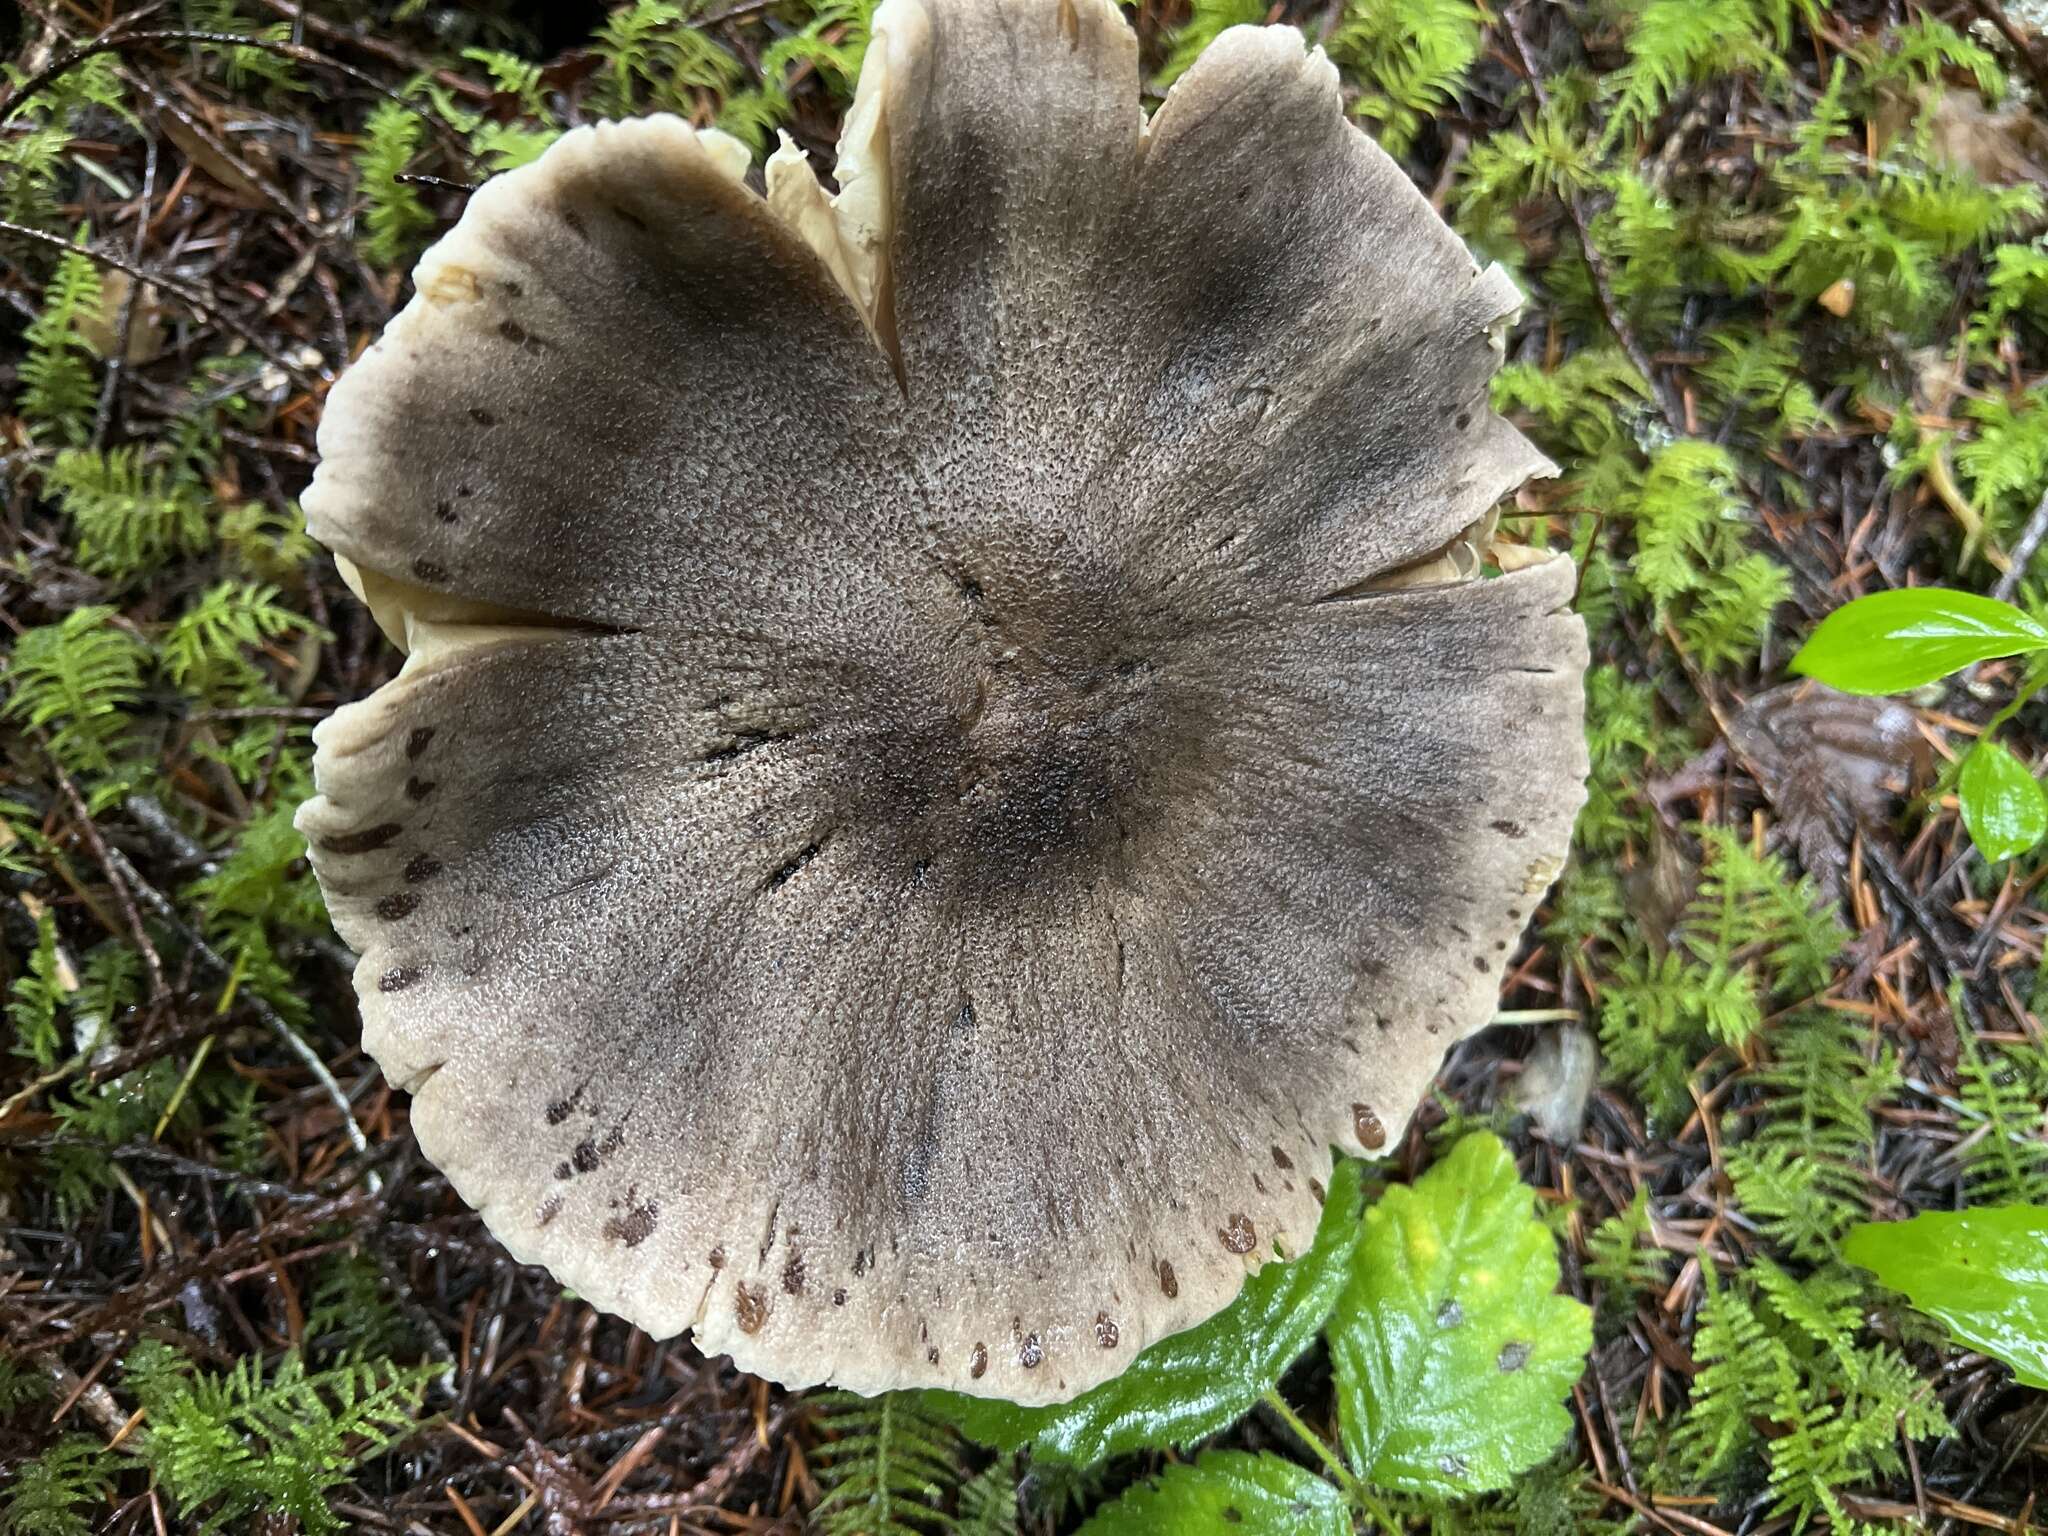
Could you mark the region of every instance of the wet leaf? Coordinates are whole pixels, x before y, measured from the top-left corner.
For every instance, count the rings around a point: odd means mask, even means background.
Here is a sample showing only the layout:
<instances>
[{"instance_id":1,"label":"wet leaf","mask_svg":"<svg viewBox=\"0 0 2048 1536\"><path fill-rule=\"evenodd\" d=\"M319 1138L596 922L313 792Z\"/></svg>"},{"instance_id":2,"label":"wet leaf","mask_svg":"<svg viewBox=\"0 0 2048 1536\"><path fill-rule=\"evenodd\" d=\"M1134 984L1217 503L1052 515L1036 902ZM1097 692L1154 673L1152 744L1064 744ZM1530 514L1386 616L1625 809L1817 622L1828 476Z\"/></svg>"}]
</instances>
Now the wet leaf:
<instances>
[{"instance_id":1,"label":"wet leaf","mask_svg":"<svg viewBox=\"0 0 2048 1536\"><path fill-rule=\"evenodd\" d=\"M1842 1250L1850 1261L1874 1272L1884 1285L1905 1295L1916 1308L1941 1322L1958 1343L2000 1359L2025 1385L2048 1390L2048 1207L2006 1205L1955 1212L1929 1212L1902 1222L1860 1224L1851 1230Z\"/></svg>"},{"instance_id":2,"label":"wet leaf","mask_svg":"<svg viewBox=\"0 0 2048 1536\"><path fill-rule=\"evenodd\" d=\"M1362 1234L1360 1164L1344 1160L1335 1167L1314 1243L1301 1259L1285 1264L1270 1263L1249 1279L1236 1301L1205 1323L1160 1341L1141 1353L1122 1375L1065 1404L1036 1409L940 1391L923 1394L929 1407L981 1444L1009 1451L1029 1444L1034 1456L1087 1465L1131 1450L1188 1445L1235 1423L1312 1342L1336 1302Z\"/></svg>"},{"instance_id":3,"label":"wet leaf","mask_svg":"<svg viewBox=\"0 0 2048 1536\"><path fill-rule=\"evenodd\" d=\"M1989 861L2009 859L2036 846L2048 832L2048 801L2038 780L2011 752L1995 741L1981 741L1967 754L1958 778L1957 791L1963 820L1978 850Z\"/></svg>"},{"instance_id":4,"label":"wet leaf","mask_svg":"<svg viewBox=\"0 0 2048 1536\"><path fill-rule=\"evenodd\" d=\"M1899 693L1932 682L1974 662L2048 648L2048 631L2014 606L1982 595L1939 588L1912 588L1877 593L1851 601L1827 615L1789 665L1791 669L1851 694Z\"/></svg>"},{"instance_id":5,"label":"wet leaf","mask_svg":"<svg viewBox=\"0 0 2048 1536\"><path fill-rule=\"evenodd\" d=\"M1518 1474L1548 1457L1569 1431L1571 1421L1561 1404L1578 1378L1591 1343L1590 1311L1574 1299L1554 1293L1560 1277L1555 1240L1534 1214L1532 1199L1504 1145L1489 1133L1467 1135L1411 1188L1393 1188L1366 1214L1365 1235L1353 1258L1352 1276L1328 1328L1344 1451L1354 1468L1376 1486L1451 1498L1507 1486Z\"/></svg>"},{"instance_id":6,"label":"wet leaf","mask_svg":"<svg viewBox=\"0 0 2048 1536\"><path fill-rule=\"evenodd\" d=\"M1080 1529L1079 1536L1237 1536L1349 1536L1352 1527L1342 1496L1330 1483L1279 1455L1215 1450L1191 1464L1169 1465L1158 1479L1132 1487L1118 1501L1101 1509Z\"/></svg>"}]
</instances>

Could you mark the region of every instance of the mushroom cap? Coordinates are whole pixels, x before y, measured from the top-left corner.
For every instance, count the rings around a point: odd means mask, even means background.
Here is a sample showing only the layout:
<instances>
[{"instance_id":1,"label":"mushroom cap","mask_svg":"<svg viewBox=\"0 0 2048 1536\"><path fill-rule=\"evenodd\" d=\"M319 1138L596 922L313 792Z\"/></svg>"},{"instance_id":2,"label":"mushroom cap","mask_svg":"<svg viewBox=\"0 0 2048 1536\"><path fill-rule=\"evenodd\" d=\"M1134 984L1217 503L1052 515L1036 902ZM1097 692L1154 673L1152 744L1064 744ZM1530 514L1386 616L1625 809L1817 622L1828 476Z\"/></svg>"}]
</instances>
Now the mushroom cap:
<instances>
[{"instance_id":1,"label":"mushroom cap","mask_svg":"<svg viewBox=\"0 0 2048 1536\"><path fill-rule=\"evenodd\" d=\"M835 197L787 145L753 192L739 145L665 117L575 129L533 164L490 181L415 272L416 297L330 396L308 523L408 657L396 680L322 724L303 829L338 931L357 952L365 1047L413 1101L420 1144L508 1247L606 1309L790 1385L938 1386L1036 1404L1071 1397L1229 1302L1251 1270L1310 1241L1334 1148L1369 1155L1396 1139L1452 1043L1488 1020L1513 939L1562 860L1582 790L1582 637L1566 560L1472 580L1490 508L1546 461L1487 406L1512 284L1478 269L1393 162L1344 118L1333 67L1288 27L1226 31L1143 121L1134 38L1110 0L884 0L842 145Z\"/></svg>"}]
</instances>

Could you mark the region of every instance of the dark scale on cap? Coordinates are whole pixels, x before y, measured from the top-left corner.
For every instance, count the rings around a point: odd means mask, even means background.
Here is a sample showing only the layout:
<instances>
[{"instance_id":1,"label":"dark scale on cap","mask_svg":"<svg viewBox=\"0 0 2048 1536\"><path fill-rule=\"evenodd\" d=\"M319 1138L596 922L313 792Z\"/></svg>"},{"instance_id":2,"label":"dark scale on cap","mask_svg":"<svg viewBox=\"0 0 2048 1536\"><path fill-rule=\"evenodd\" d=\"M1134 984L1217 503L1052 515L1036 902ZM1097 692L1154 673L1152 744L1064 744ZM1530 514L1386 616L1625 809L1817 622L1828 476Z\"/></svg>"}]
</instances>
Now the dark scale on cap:
<instances>
[{"instance_id":1,"label":"dark scale on cap","mask_svg":"<svg viewBox=\"0 0 2048 1536\"><path fill-rule=\"evenodd\" d=\"M751 1335L758 1332L765 1322L770 1312L770 1302L767 1293L742 1282L736 1286L735 1301L735 1315L738 1326L742 1332Z\"/></svg>"},{"instance_id":2,"label":"dark scale on cap","mask_svg":"<svg viewBox=\"0 0 2048 1536\"><path fill-rule=\"evenodd\" d=\"M792 1251L783 1269L781 1280L784 1291L791 1295L801 1295L804 1289L806 1276L806 1267L804 1257L800 1251Z\"/></svg>"},{"instance_id":3,"label":"dark scale on cap","mask_svg":"<svg viewBox=\"0 0 2048 1536\"><path fill-rule=\"evenodd\" d=\"M548 1197L540 1207L537 1218L537 1225L544 1227L550 1224L563 1209L564 1201L559 1195Z\"/></svg>"},{"instance_id":4,"label":"dark scale on cap","mask_svg":"<svg viewBox=\"0 0 2048 1536\"><path fill-rule=\"evenodd\" d=\"M1490 963L1483 957L1474 957L1473 963L1476 971L1482 974L1490 973L1491 968Z\"/></svg>"},{"instance_id":5,"label":"dark scale on cap","mask_svg":"<svg viewBox=\"0 0 2048 1536\"><path fill-rule=\"evenodd\" d=\"M422 883L439 873L443 866L438 860L429 855L422 854L416 856L407 863L403 871L403 878L409 883L417 884Z\"/></svg>"},{"instance_id":6,"label":"dark scale on cap","mask_svg":"<svg viewBox=\"0 0 2048 1536\"><path fill-rule=\"evenodd\" d=\"M1106 1312L1100 1311L1095 1316L1094 1331L1099 1346L1104 1349L1114 1349L1119 1342L1120 1332L1118 1325Z\"/></svg>"},{"instance_id":7,"label":"dark scale on cap","mask_svg":"<svg viewBox=\"0 0 2048 1536\"><path fill-rule=\"evenodd\" d=\"M409 778L405 786L405 793L410 800L417 802L424 800L432 793L436 786L435 782L414 776Z\"/></svg>"},{"instance_id":8,"label":"dark scale on cap","mask_svg":"<svg viewBox=\"0 0 2048 1536\"><path fill-rule=\"evenodd\" d=\"M1318 1179L1310 1178L1308 1182L1308 1188L1314 1199L1320 1204L1326 1201L1326 1189Z\"/></svg>"},{"instance_id":9,"label":"dark scale on cap","mask_svg":"<svg viewBox=\"0 0 2048 1536\"><path fill-rule=\"evenodd\" d=\"M602 1161L598 1148L594 1140L586 1138L573 1149L571 1159L576 1171L587 1174L596 1170Z\"/></svg>"},{"instance_id":10,"label":"dark scale on cap","mask_svg":"<svg viewBox=\"0 0 2048 1536\"><path fill-rule=\"evenodd\" d=\"M399 835L403 829L397 822L381 824L355 832L325 836L319 839L318 845L322 851L339 854L352 855L375 851L387 845Z\"/></svg>"},{"instance_id":11,"label":"dark scale on cap","mask_svg":"<svg viewBox=\"0 0 2048 1536\"><path fill-rule=\"evenodd\" d=\"M1177 1297L1179 1289L1174 1269L1169 1261L1163 1259L1158 1262L1157 1271L1162 1293L1169 1298Z\"/></svg>"},{"instance_id":12,"label":"dark scale on cap","mask_svg":"<svg viewBox=\"0 0 2048 1536\"><path fill-rule=\"evenodd\" d=\"M1225 1249L1234 1254L1250 1253L1257 1243L1256 1229L1250 1219L1242 1213L1234 1213L1228 1219L1224 1227L1218 1230L1218 1237Z\"/></svg>"},{"instance_id":13,"label":"dark scale on cap","mask_svg":"<svg viewBox=\"0 0 2048 1536\"><path fill-rule=\"evenodd\" d=\"M985 1374L988 1364L988 1353L984 1342L975 1342L970 1357L970 1374L973 1379L979 1379Z\"/></svg>"},{"instance_id":14,"label":"dark scale on cap","mask_svg":"<svg viewBox=\"0 0 2048 1536\"><path fill-rule=\"evenodd\" d=\"M574 1170L567 1161L560 1161L555 1164L553 1171L553 1177L558 1180L567 1180L573 1176Z\"/></svg>"},{"instance_id":15,"label":"dark scale on cap","mask_svg":"<svg viewBox=\"0 0 2048 1536\"><path fill-rule=\"evenodd\" d=\"M712 1270L721 1270L726 1262L726 1254L722 1245L713 1248L707 1256L707 1260Z\"/></svg>"},{"instance_id":16,"label":"dark scale on cap","mask_svg":"<svg viewBox=\"0 0 2048 1536\"><path fill-rule=\"evenodd\" d=\"M385 896L378 901L375 909L379 918L388 921L397 921L410 915L418 907L419 899L417 894L409 892L399 892Z\"/></svg>"},{"instance_id":17,"label":"dark scale on cap","mask_svg":"<svg viewBox=\"0 0 2048 1536\"><path fill-rule=\"evenodd\" d=\"M413 562L413 572L422 581L432 583L443 583L447 581L450 573L446 567L436 562L421 557Z\"/></svg>"},{"instance_id":18,"label":"dark scale on cap","mask_svg":"<svg viewBox=\"0 0 2048 1536\"><path fill-rule=\"evenodd\" d=\"M437 728L432 726L424 726L412 729L406 740L405 753L408 759L417 759L427 748L435 736Z\"/></svg>"},{"instance_id":19,"label":"dark scale on cap","mask_svg":"<svg viewBox=\"0 0 2048 1536\"><path fill-rule=\"evenodd\" d=\"M498 418L490 411L481 407L471 407L467 413L477 425L487 427L496 425Z\"/></svg>"},{"instance_id":20,"label":"dark scale on cap","mask_svg":"<svg viewBox=\"0 0 2048 1536\"><path fill-rule=\"evenodd\" d=\"M1524 827L1515 821L1503 819L1494 821L1490 824L1492 829L1511 839L1522 839L1526 834Z\"/></svg>"},{"instance_id":21,"label":"dark scale on cap","mask_svg":"<svg viewBox=\"0 0 2048 1536\"><path fill-rule=\"evenodd\" d=\"M1377 1150L1385 1146L1387 1138L1385 1128L1374 1110L1362 1103L1353 1103L1352 1108L1354 1134L1359 1143L1369 1150Z\"/></svg>"},{"instance_id":22,"label":"dark scale on cap","mask_svg":"<svg viewBox=\"0 0 2048 1536\"><path fill-rule=\"evenodd\" d=\"M848 1297L848 1291L842 1287L834 1290L832 1296L832 1304L836 1307L844 1306Z\"/></svg>"},{"instance_id":23,"label":"dark scale on cap","mask_svg":"<svg viewBox=\"0 0 2048 1536\"><path fill-rule=\"evenodd\" d=\"M1024 1334L1018 1345L1018 1363L1025 1369L1033 1369L1043 1362L1044 1353L1037 1333Z\"/></svg>"},{"instance_id":24,"label":"dark scale on cap","mask_svg":"<svg viewBox=\"0 0 2048 1536\"><path fill-rule=\"evenodd\" d=\"M627 1248L636 1247L654 1231L659 1213L659 1202L651 1201L638 1205L631 1204L632 1195L629 1190L627 1211L624 1215L608 1219L603 1228L603 1234L606 1238L622 1242Z\"/></svg>"},{"instance_id":25,"label":"dark scale on cap","mask_svg":"<svg viewBox=\"0 0 2048 1536\"><path fill-rule=\"evenodd\" d=\"M939 1364L941 1357L940 1350L936 1347L929 1347L927 1350L927 1360L929 1364L935 1366Z\"/></svg>"},{"instance_id":26,"label":"dark scale on cap","mask_svg":"<svg viewBox=\"0 0 2048 1536\"><path fill-rule=\"evenodd\" d=\"M1282 1171L1288 1171L1293 1169L1294 1163L1285 1151L1277 1146L1273 1146L1271 1152L1275 1166Z\"/></svg>"},{"instance_id":27,"label":"dark scale on cap","mask_svg":"<svg viewBox=\"0 0 2048 1536\"><path fill-rule=\"evenodd\" d=\"M378 990L382 993L392 993L400 991L416 983L425 973L425 967L419 963L399 965L386 971L378 979Z\"/></svg>"}]
</instances>

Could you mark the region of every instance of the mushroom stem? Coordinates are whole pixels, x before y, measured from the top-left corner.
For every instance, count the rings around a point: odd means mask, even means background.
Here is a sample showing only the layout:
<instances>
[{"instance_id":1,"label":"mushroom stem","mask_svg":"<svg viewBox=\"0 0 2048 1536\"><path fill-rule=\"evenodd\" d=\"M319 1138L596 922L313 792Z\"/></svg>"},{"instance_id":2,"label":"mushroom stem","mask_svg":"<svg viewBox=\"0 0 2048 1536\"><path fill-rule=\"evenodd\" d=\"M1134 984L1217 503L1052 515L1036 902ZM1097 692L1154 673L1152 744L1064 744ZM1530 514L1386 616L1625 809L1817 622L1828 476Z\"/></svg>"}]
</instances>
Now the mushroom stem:
<instances>
[{"instance_id":1,"label":"mushroom stem","mask_svg":"<svg viewBox=\"0 0 2048 1536\"><path fill-rule=\"evenodd\" d=\"M1285 1400L1274 1388L1267 1388L1261 1400L1323 1463L1355 1509L1366 1515L1376 1526L1396 1535L1404 1529L1400 1520L1387 1509Z\"/></svg>"}]
</instances>

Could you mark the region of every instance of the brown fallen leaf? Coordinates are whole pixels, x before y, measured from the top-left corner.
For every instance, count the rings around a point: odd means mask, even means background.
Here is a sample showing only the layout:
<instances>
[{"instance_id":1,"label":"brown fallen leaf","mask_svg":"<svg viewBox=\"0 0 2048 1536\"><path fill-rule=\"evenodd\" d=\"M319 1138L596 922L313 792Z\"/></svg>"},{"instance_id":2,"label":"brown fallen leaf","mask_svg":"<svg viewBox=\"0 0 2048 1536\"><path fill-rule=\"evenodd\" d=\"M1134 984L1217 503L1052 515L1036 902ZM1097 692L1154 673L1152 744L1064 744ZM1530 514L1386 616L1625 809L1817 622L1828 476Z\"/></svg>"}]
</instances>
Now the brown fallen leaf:
<instances>
[{"instance_id":1,"label":"brown fallen leaf","mask_svg":"<svg viewBox=\"0 0 2048 1536\"><path fill-rule=\"evenodd\" d=\"M1889 93L1875 114L1879 145L1886 146L1916 122L1925 122L1933 159L1994 185L2038 185L2048 180L2048 123L2023 104L1987 108L1974 89L1933 87ZM1928 108L1928 95L1938 97Z\"/></svg>"},{"instance_id":2,"label":"brown fallen leaf","mask_svg":"<svg viewBox=\"0 0 2048 1536\"><path fill-rule=\"evenodd\" d=\"M199 170L209 176L232 205L251 210L275 205L277 195L268 194L255 177L255 166L240 164L226 151L233 141L224 129L221 114L188 94L184 101L161 100L156 120L165 137Z\"/></svg>"},{"instance_id":3,"label":"brown fallen leaf","mask_svg":"<svg viewBox=\"0 0 2048 1536\"><path fill-rule=\"evenodd\" d=\"M1891 820L1897 798L1909 792L1928 771L1929 750L1910 709L1894 700L1847 695L1808 680L1784 685L1754 697L1729 724L1733 744L1754 768L1778 814L1779 826L1810 874L1836 899L1843 897L1851 841L1857 830L1879 830Z\"/></svg>"},{"instance_id":4,"label":"brown fallen leaf","mask_svg":"<svg viewBox=\"0 0 2048 1536\"><path fill-rule=\"evenodd\" d=\"M120 316L132 292L136 296L128 331L125 358L130 365L147 364L162 353L165 334L160 300L153 285L138 284L124 271L110 270L101 277L101 301L97 309L81 312L74 321L78 335L97 356L108 359L120 344Z\"/></svg>"}]
</instances>

